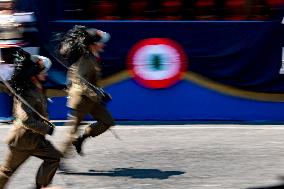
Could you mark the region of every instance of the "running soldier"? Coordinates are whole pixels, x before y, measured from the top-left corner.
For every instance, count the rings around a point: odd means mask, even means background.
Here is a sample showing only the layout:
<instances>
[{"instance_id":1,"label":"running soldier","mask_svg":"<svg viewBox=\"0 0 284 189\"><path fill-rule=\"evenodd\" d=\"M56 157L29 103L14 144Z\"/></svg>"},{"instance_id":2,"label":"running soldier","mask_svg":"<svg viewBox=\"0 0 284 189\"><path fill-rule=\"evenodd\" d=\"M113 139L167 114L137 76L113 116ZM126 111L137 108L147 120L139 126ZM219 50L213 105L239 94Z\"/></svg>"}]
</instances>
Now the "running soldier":
<instances>
[{"instance_id":1,"label":"running soldier","mask_svg":"<svg viewBox=\"0 0 284 189\"><path fill-rule=\"evenodd\" d=\"M108 33L92 28L88 28L84 26L75 26L65 34L60 46L59 53L72 64L68 71L68 92L69 98L67 105L71 110L69 117L72 124L72 128L70 132L70 136L67 140L64 147L63 152L65 155L69 150L72 143L75 147L78 154L82 155L82 145L86 138L91 137L95 137L105 132L112 126L114 126L114 120L111 114L107 109L105 103L111 99L110 95L97 86L100 79L101 73L101 69L100 65L101 61L100 57L100 53L104 51L105 43L109 40L110 36ZM85 128L84 132L82 134L78 134L78 129L81 122L88 113L97 121Z\"/></svg>"},{"instance_id":2,"label":"running soldier","mask_svg":"<svg viewBox=\"0 0 284 189\"><path fill-rule=\"evenodd\" d=\"M31 156L37 157L43 160L43 162L39 168L36 177L35 189L39 189L49 185L59 165L61 154L45 137L45 134L52 135L55 126L48 121L41 118L32 108L38 112L38 113L47 118L47 105L46 98L43 93L42 83L46 80L47 74L47 70L51 67L51 62L48 58L40 56L31 56L19 48L18 55L21 61L27 62L23 64L17 64L14 75L12 79L11 85L17 93L14 98L14 123L7 140L8 146L8 150L3 163L0 169L0 189L3 189L10 178L20 165L21 165ZM16 95L20 95L24 99L26 103L21 99Z\"/></svg>"}]
</instances>

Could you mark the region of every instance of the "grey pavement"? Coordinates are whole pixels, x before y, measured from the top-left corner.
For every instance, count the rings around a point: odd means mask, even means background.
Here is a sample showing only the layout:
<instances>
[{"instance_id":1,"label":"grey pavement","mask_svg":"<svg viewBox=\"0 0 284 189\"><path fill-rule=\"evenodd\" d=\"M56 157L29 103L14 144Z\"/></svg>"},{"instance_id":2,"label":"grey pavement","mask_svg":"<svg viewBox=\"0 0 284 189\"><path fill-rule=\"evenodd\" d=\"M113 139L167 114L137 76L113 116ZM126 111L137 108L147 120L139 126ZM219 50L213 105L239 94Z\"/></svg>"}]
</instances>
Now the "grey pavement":
<instances>
[{"instance_id":1,"label":"grey pavement","mask_svg":"<svg viewBox=\"0 0 284 189\"><path fill-rule=\"evenodd\" d=\"M156 125L152 126L116 126L113 130L122 140L115 138L111 131L96 138L87 140L84 147L85 156L81 157L74 152L71 158L64 161L73 171L64 174L59 172L55 175L53 185L60 186L65 189L143 189L242 189L267 187L284 184L280 177L284 177L284 126L280 125L193 125L171 126ZM26 189L32 186L37 169L42 161L31 157L16 173L12 178L7 189ZM58 126L54 136L48 137L58 148L64 140L68 127ZM10 126L0 125L0 151L2 155L0 161L2 162L7 147L4 141Z\"/></svg>"}]
</instances>

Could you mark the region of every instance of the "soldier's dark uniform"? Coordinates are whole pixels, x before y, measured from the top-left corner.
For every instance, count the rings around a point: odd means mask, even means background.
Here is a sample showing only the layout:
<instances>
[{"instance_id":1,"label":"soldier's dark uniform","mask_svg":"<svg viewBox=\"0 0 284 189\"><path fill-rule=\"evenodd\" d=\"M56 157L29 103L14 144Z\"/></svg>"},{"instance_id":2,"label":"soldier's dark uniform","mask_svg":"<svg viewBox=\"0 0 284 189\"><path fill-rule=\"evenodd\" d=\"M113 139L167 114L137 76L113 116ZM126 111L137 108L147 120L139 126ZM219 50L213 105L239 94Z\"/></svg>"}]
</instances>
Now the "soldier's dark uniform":
<instances>
[{"instance_id":1,"label":"soldier's dark uniform","mask_svg":"<svg viewBox=\"0 0 284 189\"><path fill-rule=\"evenodd\" d=\"M59 165L61 154L45 137L46 134L51 134L52 128L44 121L29 107L16 97L14 97L13 111L15 120L14 121L13 126L7 139L8 146L8 150L3 163L0 168L0 189L4 188L9 179L19 166L27 160L30 156L34 156L44 160L39 169L36 176L36 182L37 188L41 188L43 186L47 186L51 181ZM46 98L40 89L33 84L28 78L21 78L25 81L20 84L25 85L20 87L17 90L25 100L28 103L38 112L45 117L47 117L47 103ZM38 67L34 69L36 71L32 75L38 73L43 69Z\"/></svg>"},{"instance_id":2,"label":"soldier's dark uniform","mask_svg":"<svg viewBox=\"0 0 284 189\"><path fill-rule=\"evenodd\" d=\"M70 119L72 122L72 127L69 138L63 151L65 154L68 150L73 140L74 145L74 137L76 137L78 128L79 128L81 122L88 113L98 122L92 124L85 128L83 135L78 140L83 140L88 137L94 137L99 135L103 133L115 124L113 118L111 114L107 109L101 98L92 88L90 84L95 86L99 85L97 83L100 78L101 71L100 64L100 60L90 53L87 53L79 58L79 60L70 67L68 73L68 79L70 83L68 91L69 98L68 99L67 105L71 110L70 114ZM88 80L88 85L87 82L83 80Z\"/></svg>"}]
</instances>

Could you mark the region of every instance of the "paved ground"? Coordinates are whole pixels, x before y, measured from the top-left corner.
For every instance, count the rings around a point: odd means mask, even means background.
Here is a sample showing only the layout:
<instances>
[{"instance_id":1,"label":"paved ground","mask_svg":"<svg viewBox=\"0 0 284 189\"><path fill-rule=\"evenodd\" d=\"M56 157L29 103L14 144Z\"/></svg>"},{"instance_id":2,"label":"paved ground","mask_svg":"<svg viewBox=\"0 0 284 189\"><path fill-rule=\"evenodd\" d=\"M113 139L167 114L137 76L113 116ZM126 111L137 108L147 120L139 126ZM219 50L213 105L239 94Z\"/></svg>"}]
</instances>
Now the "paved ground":
<instances>
[{"instance_id":1,"label":"paved ground","mask_svg":"<svg viewBox=\"0 0 284 189\"><path fill-rule=\"evenodd\" d=\"M110 131L95 139L88 140L84 149L86 154L83 158L75 154L72 159L66 161L74 171L69 174L55 174L54 185L58 185L64 188L85 189L164 189L246 189L278 185L282 183L279 177L284 176L284 126L278 125L210 125L176 126L158 126L118 126L114 129L123 141L117 140ZM22 166L11 180L8 189L28 189L33 182L36 170L40 163L37 159L31 158ZM67 127L58 127L54 136L50 138L57 147L63 140ZM8 126L0 126L0 151L3 155L6 147L3 141L8 131ZM0 161L4 160L2 155Z\"/></svg>"}]
</instances>

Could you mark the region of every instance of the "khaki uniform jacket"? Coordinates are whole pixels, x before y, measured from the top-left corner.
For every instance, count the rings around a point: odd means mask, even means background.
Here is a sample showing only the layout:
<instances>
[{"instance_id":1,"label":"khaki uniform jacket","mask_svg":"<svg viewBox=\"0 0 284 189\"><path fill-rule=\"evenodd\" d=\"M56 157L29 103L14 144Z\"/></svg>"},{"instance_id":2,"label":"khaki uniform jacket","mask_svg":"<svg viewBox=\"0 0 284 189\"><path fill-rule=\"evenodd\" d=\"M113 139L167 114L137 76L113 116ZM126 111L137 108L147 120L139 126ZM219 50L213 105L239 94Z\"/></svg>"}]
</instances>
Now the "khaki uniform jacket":
<instances>
[{"instance_id":1,"label":"khaki uniform jacket","mask_svg":"<svg viewBox=\"0 0 284 189\"><path fill-rule=\"evenodd\" d=\"M92 101L92 102L97 103L100 101L100 97L88 86L85 83L81 78L83 78L93 85L96 86L101 74L101 70L98 59L92 55L90 54L85 54L75 63L69 68L67 75L69 83L68 86L68 93L69 97L68 99L67 106L73 109L78 109L82 103L84 103L86 99L87 98Z\"/></svg>"},{"instance_id":2,"label":"khaki uniform jacket","mask_svg":"<svg viewBox=\"0 0 284 189\"><path fill-rule=\"evenodd\" d=\"M19 100L15 96L14 101L14 106L13 108L15 120L14 121L14 126L6 142L11 146L16 147L19 149L23 149L27 150L30 149L34 149L36 145L37 147L39 140L40 142L49 131L51 127L47 123L43 122L41 118L26 105ZM22 97L36 110L43 116L48 117L47 110L47 103L46 98L42 92L38 88L32 87L27 89L23 92Z\"/></svg>"}]
</instances>

